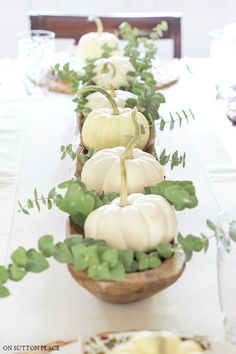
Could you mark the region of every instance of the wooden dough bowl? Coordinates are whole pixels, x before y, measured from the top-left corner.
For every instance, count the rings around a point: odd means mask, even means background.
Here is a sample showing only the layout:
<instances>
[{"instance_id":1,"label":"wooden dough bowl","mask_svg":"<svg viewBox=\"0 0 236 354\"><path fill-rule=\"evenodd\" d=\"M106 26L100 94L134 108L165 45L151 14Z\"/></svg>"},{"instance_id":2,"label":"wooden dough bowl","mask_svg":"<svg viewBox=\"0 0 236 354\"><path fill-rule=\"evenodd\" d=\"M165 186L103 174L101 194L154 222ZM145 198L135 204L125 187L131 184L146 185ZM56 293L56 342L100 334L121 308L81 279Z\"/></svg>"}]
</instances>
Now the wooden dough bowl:
<instances>
[{"instance_id":1,"label":"wooden dough bowl","mask_svg":"<svg viewBox=\"0 0 236 354\"><path fill-rule=\"evenodd\" d=\"M87 271L75 271L70 264L68 266L69 272L78 283L94 295L104 301L116 304L121 304L130 303L145 299L160 292L171 285L176 282L183 272L185 267L185 259L183 253L178 253L171 258L163 262L163 263L159 268L140 272L131 273L127 274L124 280L118 282L110 281L102 281L93 279L88 277ZM72 222L70 217L67 224L67 237L73 234L83 233L83 230Z\"/></svg>"},{"instance_id":2,"label":"wooden dough bowl","mask_svg":"<svg viewBox=\"0 0 236 354\"><path fill-rule=\"evenodd\" d=\"M87 152L87 150L84 144L83 144L81 132L83 123L83 116L79 113L77 116L76 132L75 133L77 136L80 135L80 148L82 148L84 153L86 154ZM148 141L144 149L144 151L150 154L155 153L155 133L153 129L150 129L150 133ZM82 171L83 165L80 160L78 156L77 155L76 164L76 174L75 172L76 177L80 177Z\"/></svg>"}]
</instances>

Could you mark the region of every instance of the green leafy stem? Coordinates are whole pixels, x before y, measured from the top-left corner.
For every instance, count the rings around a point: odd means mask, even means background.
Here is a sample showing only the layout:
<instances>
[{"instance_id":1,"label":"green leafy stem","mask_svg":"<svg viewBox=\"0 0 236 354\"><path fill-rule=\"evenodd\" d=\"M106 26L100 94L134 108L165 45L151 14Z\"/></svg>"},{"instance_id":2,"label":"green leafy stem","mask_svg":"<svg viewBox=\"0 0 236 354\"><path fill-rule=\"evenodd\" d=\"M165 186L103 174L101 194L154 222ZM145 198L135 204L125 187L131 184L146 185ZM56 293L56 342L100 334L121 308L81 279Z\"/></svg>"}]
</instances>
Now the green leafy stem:
<instances>
[{"instance_id":1,"label":"green leafy stem","mask_svg":"<svg viewBox=\"0 0 236 354\"><path fill-rule=\"evenodd\" d=\"M166 199L169 203L173 205L176 210L182 210L186 208L192 209L197 206L198 200L196 194L195 188L192 181L176 181L166 180L160 183L155 186L151 187L145 187L145 194L153 194L160 195Z\"/></svg>"},{"instance_id":2,"label":"green leafy stem","mask_svg":"<svg viewBox=\"0 0 236 354\"><path fill-rule=\"evenodd\" d=\"M17 282L23 279L29 272L36 273L40 273L49 268L48 258L54 258L57 262L70 265L76 271L87 271L89 277L96 280L115 281L122 281L127 273L136 272L159 268L165 260L169 259L178 252L184 252L186 261L191 259L194 252L207 252L209 245L209 239L216 237L216 225L211 221L207 219L207 225L214 231L214 235L208 237L202 233L200 237L190 234L185 237L179 233L175 242L171 243L159 243L156 248L150 252L135 252L132 250L118 250L108 246L104 240L96 240L86 239L81 235L76 234L69 237L62 242L55 243L52 235L44 235L38 241L38 248L26 250L24 247L18 247L11 255L11 261L13 262L6 266L0 265L0 297L3 298L11 295L6 285L9 280ZM230 237L234 241L236 241L236 236L234 231Z\"/></svg>"},{"instance_id":3,"label":"green leafy stem","mask_svg":"<svg viewBox=\"0 0 236 354\"><path fill-rule=\"evenodd\" d=\"M117 193L112 193L99 195L94 191L87 189L86 185L78 179L66 181L60 184L56 187L52 188L49 193L45 196L37 192L37 189L34 190L34 197L27 199L26 203L19 202L19 212L29 215L31 210L35 207L40 211L41 206L46 206L49 210L54 205L64 212L70 215L73 221L82 228L87 217L92 211L105 204L109 204L113 199L119 196ZM182 210L186 208L194 208L198 203L194 186L191 181L174 181L166 180L153 187L145 187L145 194L154 194L163 196L167 200L174 206L176 210ZM65 190L64 194L61 193Z\"/></svg>"},{"instance_id":4,"label":"green leafy stem","mask_svg":"<svg viewBox=\"0 0 236 354\"><path fill-rule=\"evenodd\" d=\"M69 156L73 161L78 157L81 163L83 164L93 156L96 152L97 151L93 149L89 149L86 153L84 150L86 150L82 147L76 148L78 149L73 149L73 148L72 144L70 144L66 146L62 145L60 149L61 151L61 158L62 160ZM184 169L186 162L186 153L182 154L184 155L179 155L178 151L176 151L172 154L170 154L166 153L166 149L163 149L158 159L157 153L153 153L153 156L159 161L162 166L164 166L170 163L171 170L175 167L179 166L181 164Z\"/></svg>"}]
</instances>

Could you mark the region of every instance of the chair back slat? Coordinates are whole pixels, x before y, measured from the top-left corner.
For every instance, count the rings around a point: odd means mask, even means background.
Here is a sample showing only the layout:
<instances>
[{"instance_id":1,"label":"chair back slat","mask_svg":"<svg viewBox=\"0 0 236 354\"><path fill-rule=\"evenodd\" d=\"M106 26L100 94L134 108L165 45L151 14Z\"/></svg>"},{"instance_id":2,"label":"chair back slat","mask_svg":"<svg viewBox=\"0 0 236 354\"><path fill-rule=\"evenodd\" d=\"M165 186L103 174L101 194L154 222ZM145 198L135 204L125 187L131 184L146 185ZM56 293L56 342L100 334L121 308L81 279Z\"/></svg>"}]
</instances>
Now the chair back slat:
<instances>
[{"instance_id":1,"label":"chair back slat","mask_svg":"<svg viewBox=\"0 0 236 354\"><path fill-rule=\"evenodd\" d=\"M168 23L168 30L164 32L163 39L172 39L174 44L173 56L176 58L181 58L181 14L171 13L155 13L150 15L142 15L132 16L128 14L123 14L100 16L104 26L104 31L112 32L116 32L120 24L124 22L128 22L139 29L141 36L147 36L157 24L164 20ZM57 38L74 39L76 43L79 41L80 37L86 33L96 31L96 24L92 21L88 21L88 16L75 16L52 14L40 14L30 13L29 16L30 19L31 29L38 29L47 30L55 32Z\"/></svg>"}]
</instances>

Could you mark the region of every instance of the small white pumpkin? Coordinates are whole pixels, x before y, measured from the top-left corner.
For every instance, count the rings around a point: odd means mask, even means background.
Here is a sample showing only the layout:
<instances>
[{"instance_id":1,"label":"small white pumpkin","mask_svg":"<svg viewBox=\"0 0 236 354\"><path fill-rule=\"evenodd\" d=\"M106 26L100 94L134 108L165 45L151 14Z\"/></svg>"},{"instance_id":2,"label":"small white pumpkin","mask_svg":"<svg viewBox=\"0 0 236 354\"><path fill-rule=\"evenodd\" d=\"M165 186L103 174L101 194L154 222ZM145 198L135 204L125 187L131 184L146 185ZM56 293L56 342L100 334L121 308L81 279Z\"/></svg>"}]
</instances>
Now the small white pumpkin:
<instances>
[{"instance_id":1,"label":"small white pumpkin","mask_svg":"<svg viewBox=\"0 0 236 354\"><path fill-rule=\"evenodd\" d=\"M127 199L129 205L123 206L120 205L120 198L115 199L109 205L105 205L95 210L89 214L85 222L84 228L85 232L85 237L97 240L102 239L106 241L109 246L122 250L129 249L136 251L152 251L160 242L170 242L176 237L177 231L177 220L175 212L172 206L163 197L156 195L145 195L136 193L129 195Z\"/></svg>"},{"instance_id":2,"label":"small white pumpkin","mask_svg":"<svg viewBox=\"0 0 236 354\"><path fill-rule=\"evenodd\" d=\"M135 134L135 127L133 123L132 116L133 109L129 108L118 108L118 107L115 101L108 92L97 86L84 86L79 92L80 95L86 92L95 91L100 92L108 98L112 106L112 109L104 108L96 109L89 113L83 124L81 135L84 144L88 149L92 148L98 150L119 146L127 146L130 140ZM146 118L141 112L137 112L137 123L143 127L143 133L140 138L139 142L134 146L143 149L147 144L149 137L149 124Z\"/></svg>"},{"instance_id":3,"label":"small white pumpkin","mask_svg":"<svg viewBox=\"0 0 236 354\"><path fill-rule=\"evenodd\" d=\"M181 341L178 336L169 332L165 332L164 336L161 331L160 334L153 334L149 332L141 332L141 333L132 337L127 343L119 345L111 351L111 354L176 354L176 351Z\"/></svg>"},{"instance_id":4,"label":"small white pumpkin","mask_svg":"<svg viewBox=\"0 0 236 354\"><path fill-rule=\"evenodd\" d=\"M125 147L116 147L111 149L106 149L96 152L84 165L82 170L81 179L86 185L89 188L94 190L99 193L119 192L121 183L120 158L125 151ZM144 193L144 186L153 186L163 181L164 179L164 172L162 167L155 157L137 148L132 151L132 157L126 160L126 164L128 183L128 194L135 193Z\"/></svg>"},{"instance_id":5,"label":"small white pumpkin","mask_svg":"<svg viewBox=\"0 0 236 354\"><path fill-rule=\"evenodd\" d=\"M104 95L99 92L96 92L89 94L86 98L88 101L85 106L93 110L99 108L112 108L111 104L108 99ZM125 108L126 104L127 99L137 99L137 96L131 92L122 90L118 90L110 91L109 89L108 93L110 94L117 104L117 106L121 108Z\"/></svg>"},{"instance_id":6,"label":"small white pumpkin","mask_svg":"<svg viewBox=\"0 0 236 354\"><path fill-rule=\"evenodd\" d=\"M91 148L98 150L104 149L117 146L127 146L131 137L134 135L134 128L132 120L132 109L129 108L119 109L119 114L114 114L113 110L108 108L104 108L102 109L96 109L89 113L89 114L85 120L82 129L82 139L84 144L88 149ZM137 117L138 123L144 127L144 131L139 142L136 146L142 149L146 146L149 136L149 125L146 119L142 113L138 112Z\"/></svg>"},{"instance_id":7,"label":"small white pumpkin","mask_svg":"<svg viewBox=\"0 0 236 354\"><path fill-rule=\"evenodd\" d=\"M116 346L111 352L111 354L199 354L204 351L198 343L192 340L183 341L176 335L170 332L166 332L155 335L148 333L144 332L131 338L127 343ZM187 351L184 349L188 348Z\"/></svg>"},{"instance_id":8,"label":"small white pumpkin","mask_svg":"<svg viewBox=\"0 0 236 354\"><path fill-rule=\"evenodd\" d=\"M112 33L107 32L103 32L103 26L101 20L98 18L93 19L95 20L97 27L97 32L91 32L84 35L80 38L77 48L77 52L79 57L81 61L85 63L87 59L93 59L101 57L103 51L102 46L105 44L114 49L112 53L115 55L121 54L120 45L118 38Z\"/></svg>"},{"instance_id":9,"label":"small white pumpkin","mask_svg":"<svg viewBox=\"0 0 236 354\"><path fill-rule=\"evenodd\" d=\"M131 76L127 75L130 71L134 73L135 69L127 57L112 56L109 58L104 58L98 59L95 63L95 69L94 67L95 76L92 78L95 84L105 89L110 89L111 85L116 89L123 87L128 87L130 82L131 82L135 79Z\"/></svg>"}]
</instances>

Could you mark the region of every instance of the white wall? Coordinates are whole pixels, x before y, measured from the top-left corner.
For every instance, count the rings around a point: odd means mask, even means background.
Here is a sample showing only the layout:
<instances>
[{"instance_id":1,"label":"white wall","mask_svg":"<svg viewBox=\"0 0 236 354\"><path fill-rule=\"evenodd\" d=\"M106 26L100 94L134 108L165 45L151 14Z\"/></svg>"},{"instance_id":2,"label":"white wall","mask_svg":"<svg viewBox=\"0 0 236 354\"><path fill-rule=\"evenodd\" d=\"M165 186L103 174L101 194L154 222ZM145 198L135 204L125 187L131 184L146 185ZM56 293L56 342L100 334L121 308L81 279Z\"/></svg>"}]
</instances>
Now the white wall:
<instances>
[{"instance_id":1,"label":"white wall","mask_svg":"<svg viewBox=\"0 0 236 354\"><path fill-rule=\"evenodd\" d=\"M0 0L0 57L9 56L15 56L17 51L16 46L16 32L27 28L29 25L27 18L27 11L60 11L66 13L83 14L81 15L94 14L101 14L111 12L136 12L177 11L183 14L182 38L183 42L182 47L184 56L203 57L208 56L209 39L208 34L211 29L219 28L231 22L236 22L236 0Z\"/></svg>"}]
</instances>

